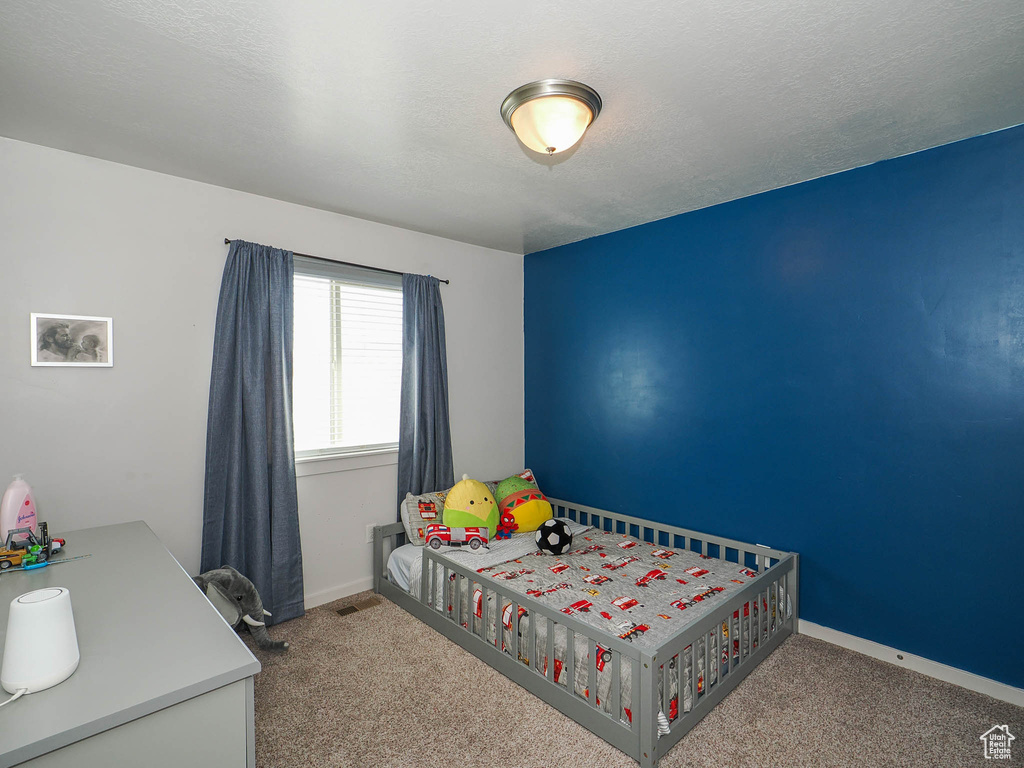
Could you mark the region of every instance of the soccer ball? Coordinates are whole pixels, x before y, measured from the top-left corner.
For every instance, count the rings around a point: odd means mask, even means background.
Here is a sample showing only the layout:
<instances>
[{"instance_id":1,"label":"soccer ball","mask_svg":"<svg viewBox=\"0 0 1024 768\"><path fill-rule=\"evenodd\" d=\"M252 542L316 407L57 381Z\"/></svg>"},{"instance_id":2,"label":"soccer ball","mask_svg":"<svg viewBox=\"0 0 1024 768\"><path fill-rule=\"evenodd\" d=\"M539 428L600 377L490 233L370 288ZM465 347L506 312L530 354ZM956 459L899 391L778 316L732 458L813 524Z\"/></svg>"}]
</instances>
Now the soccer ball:
<instances>
[{"instance_id":1,"label":"soccer ball","mask_svg":"<svg viewBox=\"0 0 1024 768\"><path fill-rule=\"evenodd\" d=\"M570 549L572 542L572 533L564 521L556 519L548 519L541 524L536 532L536 540L539 550L543 553L561 555Z\"/></svg>"}]
</instances>

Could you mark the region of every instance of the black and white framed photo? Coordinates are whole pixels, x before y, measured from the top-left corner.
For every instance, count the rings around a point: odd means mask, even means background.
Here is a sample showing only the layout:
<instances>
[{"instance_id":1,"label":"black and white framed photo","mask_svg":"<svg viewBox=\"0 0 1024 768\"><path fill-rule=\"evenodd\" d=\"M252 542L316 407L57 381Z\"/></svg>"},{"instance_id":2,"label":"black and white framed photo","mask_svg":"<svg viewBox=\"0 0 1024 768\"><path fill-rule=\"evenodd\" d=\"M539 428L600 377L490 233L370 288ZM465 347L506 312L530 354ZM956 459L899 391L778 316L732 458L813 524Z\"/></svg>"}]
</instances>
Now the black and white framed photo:
<instances>
[{"instance_id":1,"label":"black and white framed photo","mask_svg":"<svg viewBox=\"0 0 1024 768\"><path fill-rule=\"evenodd\" d=\"M31 366L44 366L111 367L113 362L112 318L46 313L30 313L31 348Z\"/></svg>"}]
</instances>

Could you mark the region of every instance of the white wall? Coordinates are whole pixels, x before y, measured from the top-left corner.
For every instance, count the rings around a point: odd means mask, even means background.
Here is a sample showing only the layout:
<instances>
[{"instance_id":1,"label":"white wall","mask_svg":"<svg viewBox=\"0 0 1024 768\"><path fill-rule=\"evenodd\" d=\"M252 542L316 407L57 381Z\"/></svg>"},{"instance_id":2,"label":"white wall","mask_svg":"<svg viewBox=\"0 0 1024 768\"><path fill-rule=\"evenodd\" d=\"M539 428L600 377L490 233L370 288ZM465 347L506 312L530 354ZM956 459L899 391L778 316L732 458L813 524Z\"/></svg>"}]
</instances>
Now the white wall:
<instances>
[{"instance_id":1,"label":"white wall","mask_svg":"<svg viewBox=\"0 0 1024 768\"><path fill-rule=\"evenodd\" d=\"M24 143L0 138L0 486L15 472L24 472L36 492L40 516L56 532L144 518L190 574L198 571L203 498L205 434L216 303L227 249L223 237L248 239L315 255L452 279L442 290L446 317L455 472L490 479L523 467L523 257ZM371 549L365 542L365 525L395 519L396 474L393 458L301 466L298 484L307 605L368 587ZM30 367L28 323L30 311L114 317L115 367L84 369Z\"/></svg>"}]
</instances>

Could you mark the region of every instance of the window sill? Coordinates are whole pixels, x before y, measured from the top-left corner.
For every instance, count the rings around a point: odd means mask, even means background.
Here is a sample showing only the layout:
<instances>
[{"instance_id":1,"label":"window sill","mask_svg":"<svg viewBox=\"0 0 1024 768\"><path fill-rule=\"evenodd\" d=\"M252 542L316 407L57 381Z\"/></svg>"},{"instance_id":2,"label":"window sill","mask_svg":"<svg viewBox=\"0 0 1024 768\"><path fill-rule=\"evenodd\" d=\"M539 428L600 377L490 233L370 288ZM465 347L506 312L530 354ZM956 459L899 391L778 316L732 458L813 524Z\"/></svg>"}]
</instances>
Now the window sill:
<instances>
[{"instance_id":1,"label":"window sill","mask_svg":"<svg viewBox=\"0 0 1024 768\"><path fill-rule=\"evenodd\" d=\"M344 455L303 457L296 459L296 478L300 477L356 470L397 464L398 454L397 450L390 449L386 450Z\"/></svg>"}]
</instances>

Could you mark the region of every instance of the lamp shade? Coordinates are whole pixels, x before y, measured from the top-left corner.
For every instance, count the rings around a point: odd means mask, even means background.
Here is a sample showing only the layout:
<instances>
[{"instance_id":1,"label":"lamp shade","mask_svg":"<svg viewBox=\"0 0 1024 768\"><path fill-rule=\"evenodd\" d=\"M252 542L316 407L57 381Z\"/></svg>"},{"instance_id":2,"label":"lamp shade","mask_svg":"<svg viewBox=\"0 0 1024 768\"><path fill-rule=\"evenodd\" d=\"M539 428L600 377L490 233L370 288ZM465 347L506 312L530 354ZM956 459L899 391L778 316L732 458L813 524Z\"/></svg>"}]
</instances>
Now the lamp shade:
<instances>
[{"instance_id":1,"label":"lamp shade","mask_svg":"<svg viewBox=\"0 0 1024 768\"><path fill-rule=\"evenodd\" d=\"M596 91L581 83L565 80L544 80L516 88L503 102L501 110L503 118L522 143L533 151L550 155L565 151L575 145L600 112L601 100Z\"/></svg>"}]
</instances>

